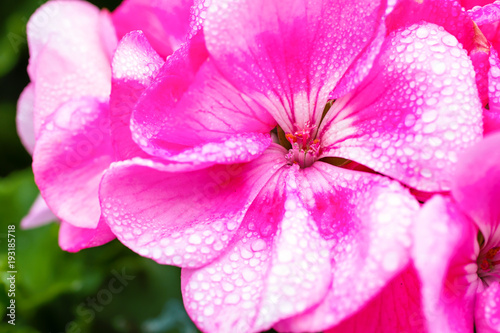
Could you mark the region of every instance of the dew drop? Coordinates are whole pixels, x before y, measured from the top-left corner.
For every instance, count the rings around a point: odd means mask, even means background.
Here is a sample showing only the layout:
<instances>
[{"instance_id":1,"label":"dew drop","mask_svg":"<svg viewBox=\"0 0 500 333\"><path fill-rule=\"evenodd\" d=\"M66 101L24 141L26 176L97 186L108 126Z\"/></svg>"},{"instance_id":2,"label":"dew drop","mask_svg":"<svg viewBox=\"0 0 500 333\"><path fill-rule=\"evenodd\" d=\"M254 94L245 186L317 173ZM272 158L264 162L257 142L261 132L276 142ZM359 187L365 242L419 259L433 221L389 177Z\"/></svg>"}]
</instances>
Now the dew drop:
<instances>
[{"instance_id":1,"label":"dew drop","mask_svg":"<svg viewBox=\"0 0 500 333\"><path fill-rule=\"evenodd\" d=\"M429 35L429 30L425 27L421 26L423 27L418 28L416 32L417 37L421 39L424 39L428 37Z\"/></svg>"},{"instance_id":2,"label":"dew drop","mask_svg":"<svg viewBox=\"0 0 500 333\"><path fill-rule=\"evenodd\" d=\"M198 234L194 234L189 237L188 242L194 245L196 245L201 244L202 240L200 236Z\"/></svg>"},{"instance_id":3,"label":"dew drop","mask_svg":"<svg viewBox=\"0 0 500 333\"><path fill-rule=\"evenodd\" d=\"M446 70L446 63L442 61L437 60L433 60L432 62L431 60L431 67L434 73L438 75L442 75Z\"/></svg>"}]
</instances>

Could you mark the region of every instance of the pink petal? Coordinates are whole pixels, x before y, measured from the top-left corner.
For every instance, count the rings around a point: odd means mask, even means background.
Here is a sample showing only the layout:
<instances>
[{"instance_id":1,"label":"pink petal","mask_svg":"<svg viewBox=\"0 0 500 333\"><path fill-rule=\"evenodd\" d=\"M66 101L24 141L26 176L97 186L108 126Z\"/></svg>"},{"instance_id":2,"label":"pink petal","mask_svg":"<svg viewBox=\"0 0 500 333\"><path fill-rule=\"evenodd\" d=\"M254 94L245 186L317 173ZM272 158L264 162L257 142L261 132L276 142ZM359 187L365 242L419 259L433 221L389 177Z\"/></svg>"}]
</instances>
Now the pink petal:
<instances>
[{"instance_id":1,"label":"pink petal","mask_svg":"<svg viewBox=\"0 0 500 333\"><path fill-rule=\"evenodd\" d=\"M427 332L425 319L423 315L420 296L420 282L414 267L412 264L385 286L383 290L375 297L361 310L352 316L331 329L323 332L327 333L377 333L381 332L388 333L415 332L423 333Z\"/></svg>"},{"instance_id":2,"label":"pink petal","mask_svg":"<svg viewBox=\"0 0 500 333\"><path fill-rule=\"evenodd\" d=\"M475 322L477 333L495 333L500 332L500 282L494 282L484 291L478 294L476 301Z\"/></svg>"},{"instance_id":3,"label":"pink petal","mask_svg":"<svg viewBox=\"0 0 500 333\"><path fill-rule=\"evenodd\" d=\"M496 132L500 131L500 112L496 112L484 109L483 112L484 131L484 135L487 135Z\"/></svg>"},{"instance_id":4,"label":"pink petal","mask_svg":"<svg viewBox=\"0 0 500 333\"><path fill-rule=\"evenodd\" d=\"M184 40L189 30L190 14L190 8L194 0L174 0L166 1L144 0L126 0L112 13L113 23L117 32L118 38L120 39L129 32L135 30L142 30L154 49L164 58L166 57L179 47Z\"/></svg>"},{"instance_id":5,"label":"pink petal","mask_svg":"<svg viewBox=\"0 0 500 333\"><path fill-rule=\"evenodd\" d=\"M500 151L498 148L500 144L500 133L495 133L488 136L479 143L462 154L460 158L460 162L457 166L455 182L452 187L452 195L457 201L462 210L476 222L483 233L486 240L497 230L500 222Z\"/></svg>"},{"instance_id":6,"label":"pink petal","mask_svg":"<svg viewBox=\"0 0 500 333\"><path fill-rule=\"evenodd\" d=\"M191 149L206 150L202 143L209 143L213 146L228 139L237 141L240 134L249 138L256 137L255 141L264 143L263 148L267 148L270 141L268 132L277 125L267 111L254 101L243 95L224 79L210 61L201 65L207 56L202 35L198 35L171 56L151 87L146 90L135 109L132 122L132 129L135 141L148 153L170 160L178 153L186 149L185 156ZM250 132L266 133L266 139L257 134L243 134ZM248 151L250 147L241 146L237 149ZM229 155L229 151L222 143L222 147Z\"/></svg>"},{"instance_id":7,"label":"pink petal","mask_svg":"<svg viewBox=\"0 0 500 333\"><path fill-rule=\"evenodd\" d=\"M492 48L490 54L489 63L490 61L490 69L488 73L489 87L489 107L491 111L500 112L500 59L498 53L496 49Z\"/></svg>"},{"instance_id":8,"label":"pink petal","mask_svg":"<svg viewBox=\"0 0 500 333\"><path fill-rule=\"evenodd\" d=\"M164 112L175 108L175 105L189 87L201 65L206 61L208 54L206 50L202 32L200 32L187 42L167 59L152 85L144 92L143 96L138 102L134 110L130 124L134 140L142 149L151 154L162 150L168 152L178 151L187 148L185 144L181 144L167 140L156 139L157 136L161 136L163 124L169 123L169 113ZM161 86L166 86L164 91Z\"/></svg>"},{"instance_id":9,"label":"pink petal","mask_svg":"<svg viewBox=\"0 0 500 333\"><path fill-rule=\"evenodd\" d=\"M337 156L353 160L379 172L403 182L419 190L428 192L448 190L456 163L456 155L481 137L482 130L481 117L481 107L474 80L474 71L467 55L458 45L456 39L433 24L420 24L391 35L383 46L383 51L367 79L354 91L336 101L323 121L319 134L323 148L322 156Z\"/></svg>"},{"instance_id":10,"label":"pink petal","mask_svg":"<svg viewBox=\"0 0 500 333\"><path fill-rule=\"evenodd\" d=\"M59 232L59 246L64 250L70 252L77 252L83 249L102 245L116 238L104 221L100 221L95 229L89 228L80 228L66 222L62 221Z\"/></svg>"},{"instance_id":11,"label":"pink petal","mask_svg":"<svg viewBox=\"0 0 500 333\"><path fill-rule=\"evenodd\" d=\"M161 264L171 264L184 267L199 267L211 261L221 253L237 231L246 211L257 194L277 168L285 164L284 149L278 146L272 146L261 157L247 164L218 165L196 171L191 165L170 164L166 165L138 159L116 163L112 167L105 175L101 184L100 194L104 216L111 229L122 243L143 256L151 258Z\"/></svg>"},{"instance_id":12,"label":"pink petal","mask_svg":"<svg viewBox=\"0 0 500 333\"><path fill-rule=\"evenodd\" d=\"M45 202L45 200L39 195L38 195L30 209L27 215L22 219L20 224L23 229L28 229L33 228L44 225L57 220L57 217L54 215Z\"/></svg>"},{"instance_id":13,"label":"pink petal","mask_svg":"<svg viewBox=\"0 0 500 333\"><path fill-rule=\"evenodd\" d=\"M84 1L50 1L39 8L29 20L27 28L28 41L30 52L30 63L28 69L31 79L35 86L35 99L34 122L36 137L47 117L51 114L63 103L70 99L84 96L109 97L111 76L109 60L101 42L99 29L102 22L98 8Z\"/></svg>"},{"instance_id":14,"label":"pink petal","mask_svg":"<svg viewBox=\"0 0 500 333\"><path fill-rule=\"evenodd\" d=\"M100 12L99 23L98 21L99 27L99 35L101 43L106 54L108 59L111 60L115 51L117 47L118 43L117 35L113 23L111 15L108 10L104 9Z\"/></svg>"},{"instance_id":15,"label":"pink petal","mask_svg":"<svg viewBox=\"0 0 500 333\"><path fill-rule=\"evenodd\" d=\"M473 331L473 315L475 294L478 282L476 258L479 251L479 246L477 242L477 229L469 218L463 214L457 206L449 199L438 195L427 202L417 217L414 230L415 243L412 254L422 283L422 298L429 331L438 333L460 333Z\"/></svg>"},{"instance_id":16,"label":"pink petal","mask_svg":"<svg viewBox=\"0 0 500 333\"><path fill-rule=\"evenodd\" d=\"M487 0L461 0L461 4L468 10L467 12L471 18L477 25L481 26L486 24L490 24L500 20L500 7L498 3L494 3L497 1Z\"/></svg>"},{"instance_id":17,"label":"pink petal","mask_svg":"<svg viewBox=\"0 0 500 333\"><path fill-rule=\"evenodd\" d=\"M377 34L374 37L370 45L366 47L364 51L360 54L359 59L352 63L350 67L339 83L335 87L334 91L330 94L329 99L336 99L347 94L361 83L363 80L369 73L384 41L386 36L386 29L384 24L380 24Z\"/></svg>"},{"instance_id":18,"label":"pink petal","mask_svg":"<svg viewBox=\"0 0 500 333\"><path fill-rule=\"evenodd\" d=\"M488 59L489 51L489 43L468 14L460 5L457 1L451 0L426 0L420 1L404 0L398 2L396 7L387 20L388 30L393 31L399 28L406 27L412 24L424 21L442 26L448 32L457 38L469 55L475 70L477 74L476 78L479 95L484 106L488 103L487 74L489 67Z\"/></svg>"},{"instance_id":19,"label":"pink petal","mask_svg":"<svg viewBox=\"0 0 500 333\"><path fill-rule=\"evenodd\" d=\"M155 155L172 161L184 163L193 163L194 165L219 163L220 164L228 164L248 162L258 157L268 148L272 141L270 134L252 133L239 134L226 138L226 139L208 143L184 150L175 155L171 156L170 153L160 150Z\"/></svg>"},{"instance_id":20,"label":"pink petal","mask_svg":"<svg viewBox=\"0 0 500 333\"><path fill-rule=\"evenodd\" d=\"M162 123L162 127L156 139L187 145L194 145L199 142L207 142L220 139L230 135L243 132L255 132L268 133L277 124L265 108L250 98L242 94L227 81L214 66L212 62L205 62L194 76L187 90L179 97L169 94L173 87L178 87L176 79L171 71L163 70L154 88L148 90L139 107L143 107L149 113L158 112L161 106L165 117ZM154 101L154 108L148 107L149 101ZM166 108L162 105L172 105L172 108Z\"/></svg>"},{"instance_id":21,"label":"pink petal","mask_svg":"<svg viewBox=\"0 0 500 333\"><path fill-rule=\"evenodd\" d=\"M30 155L32 155L35 144L35 138L33 118L34 116L33 112L34 110L34 88L32 83L29 83L24 89L19 98L17 105L16 123L17 127L17 131L22 143Z\"/></svg>"},{"instance_id":22,"label":"pink petal","mask_svg":"<svg viewBox=\"0 0 500 333\"><path fill-rule=\"evenodd\" d=\"M387 20L387 26L389 32L404 28L416 23L426 22L433 23L442 27L448 32L458 39L471 58L475 70L477 74L476 79L480 97L485 106L487 102L487 82L486 74L489 67L487 58L489 53L489 44L466 11L461 6L459 2L454 0L399 0L395 8Z\"/></svg>"},{"instance_id":23,"label":"pink petal","mask_svg":"<svg viewBox=\"0 0 500 333\"><path fill-rule=\"evenodd\" d=\"M318 125L329 94L345 73L376 36L384 9L379 1L316 1L312 3L308 1L239 0L235 2L223 1L211 2L204 25L208 50L217 67L228 80L242 93L260 102L273 116L285 132L293 132L294 125L304 129L307 121Z\"/></svg>"},{"instance_id":24,"label":"pink petal","mask_svg":"<svg viewBox=\"0 0 500 333\"><path fill-rule=\"evenodd\" d=\"M208 8L210 4L210 1L202 0L194 0L193 6L191 8L190 27L190 31L187 38L191 38L203 28L204 21L205 21Z\"/></svg>"},{"instance_id":25,"label":"pink petal","mask_svg":"<svg viewBox=\"0 0 500 333\"><path fill-rule=\"evenodd\" d=\"M317 161L310 167L301 170L302 178L298 181L300 190L307 208L317 225L322 237L328 241L330 250L332 283L322 302L317 306L298 316L283 321L274 327L283 332L319 331L332 327L357 312L383 289L385 285L401 272L408 263L411 242L410 231L413 217L418 208L418 204L411 194L398 183L382 176L342 169Z\"/></svg>"},{"instance_id":26,"label":"pink petal","mask_svg":"<svg viewBox=\"0 0 500 333\"><path fill-rule=\"evenodd\" d=\"M474 28L474 24L467 12L463 10L459 2L454 0L398 0L394 9L387 19L386 23L389 33L423 21L435 24L444 27L444 29L458 39L463 46L465 50L470 51L474 48L474 41L475 35Z\"/></svg>"},{"instance_id":27,"label":"pink petal","mask_svg":"<svg viewBox=\"0 0 500 333\"><path fill-rule=\"evenodd\" d=\"M495 131L500 130L500 61L498 53L495 49L491 49L490 58L490 64L491 66L488 74L489 86L489 110L483 110L484 129L484 133L487 134L491 133Z\"/></svg>"},{"instance_id":28,"label":"pink petal","mask_svg":"<svg viewBox=\"0 0 500 333\"><path fill-rule=\"evenodd\" d=\"M153 49L142 32L138 31L133 31L123 37L114 55L112 63L113 80L110 101L111 127L112 141L117 161L137 156L147 156L132 139L130 128L130 120L132 112L139 98L145 89L149 86L164 62L160 57Z\"/></svg>"},{"instance_id":29,"label":"pink petal","mask_svg":"<svg viewBox=\"0 0 500 333\"><path fill-rule=\"evenodd\" d=\"M483 6L488 4L494 1L495 0L460 0L460 4L466 9L468 10L473 8L474 7L479 6Z\"/></svg>"},{"instance_id":30,"label":"pink petal","mask_svg":"<svg viewBox=\"0 0 500 333\"><path fill-rule=\"evenodd\" d=\"M268 329L279 320L301 312L322 299L331 281L331 272L328 244L321 236L317 227L306 209L300 196L300 188L294 178L295 168L286 167L280 170L263 188L250 207L238 231L224 253L216 260L208 265L198 269L184 269L182 275L183 296L187 311L200 329L209 332L254 332Z\"/></svg>"},{"instance_id":31,"label":"pink petal","mask_svg":"<svg viewBox=\"0 0 500 333\"><path fill-rule=\"evenodd\" d=\"M490 111L485 112L484 119L484 127L485 133L487 133L500 128L497 118L500 113L498 90L500 85L500 74L498 53L496 50L500 49L500 3L492 3L481 7L477 7L473 10L469 11L469 14L478 26L481 32L482 38L488 40L481 43L480 49L488 50L489 56L489 62L482 62L481 68L475 63L475 67L477 74L478 87L481 94L488 94ZM472 51L471 58L473 62L476 60ZM487 84L488 90L483 88ZM486 52L479 52L480 55ZM478 30L476 25L476 32Z\"/></svg>"},{"instance_id":32,"label":"pink petal","mask_svg":"<svg viewBox=\"0 0 500 333\"><path fill-rule=\"evenodd\" d=\"M475 70L476 76L476 82L479 96L481 100L483 106L488 105L488 84L489 86L488 78L488 74L490 71L490 63L489 59L490 55L490 47L489 43L486 38L481 32L477 26L475 28L476 35L474 48L468 53L470 57Z\"/></svg>"},{"instance_id":33,"label":"pink petal","mask_svg":"<svg viewBox=\"0 0 500 333\"><path fill-rule=\"evenodd\" d=\"M41 132L36 145L33 157L33 169L36 182L44 198L51 209L60 219L77 227L84 228L96 228L100 217L100 209L98 195L98 187L102 174L112 161L112 149L109 136L109 112L107 104L91 98L66 102L57 110L47 125Z\"/></svg>"}]
</instances>

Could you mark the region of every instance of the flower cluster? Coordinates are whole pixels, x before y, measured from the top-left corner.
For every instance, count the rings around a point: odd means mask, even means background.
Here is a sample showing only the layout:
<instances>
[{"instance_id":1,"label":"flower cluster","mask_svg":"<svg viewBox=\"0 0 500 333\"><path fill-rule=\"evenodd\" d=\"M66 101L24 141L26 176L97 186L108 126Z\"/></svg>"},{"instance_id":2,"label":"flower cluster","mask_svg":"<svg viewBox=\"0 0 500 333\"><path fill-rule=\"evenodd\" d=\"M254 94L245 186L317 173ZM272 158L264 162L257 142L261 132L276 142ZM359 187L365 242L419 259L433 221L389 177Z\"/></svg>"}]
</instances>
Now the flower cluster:
<instances>
[{"instance_id":1,"label":"flower cluster","mask_svg":"<svg viewBox=\"0 0 500 333\"><path fill-rule=\"evenodd\" d=\"M500 3L484 0L186 0L126 0L112 13L82 1L50 0L31 17L27 27L30 56L28 71L31 80L18 101L18 131L27 149L33 156L33 170L41 195L21 225L34 227L56 217L60 221L59 242L62 249L73 252L117 239L138 254L162 264L182 266L182 291L186 310L198 327L204 332L258 332L271 328L283 332L500 332Z\"/></svg>"}]
</instances>

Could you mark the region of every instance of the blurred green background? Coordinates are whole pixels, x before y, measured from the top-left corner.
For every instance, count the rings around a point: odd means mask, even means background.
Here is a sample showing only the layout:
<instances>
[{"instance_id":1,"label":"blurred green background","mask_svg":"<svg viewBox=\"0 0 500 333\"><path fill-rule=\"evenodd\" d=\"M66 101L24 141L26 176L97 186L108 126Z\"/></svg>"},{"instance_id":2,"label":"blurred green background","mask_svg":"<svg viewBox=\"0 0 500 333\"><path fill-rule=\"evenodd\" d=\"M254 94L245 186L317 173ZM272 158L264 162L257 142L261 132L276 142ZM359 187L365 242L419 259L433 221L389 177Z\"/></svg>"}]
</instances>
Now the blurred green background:
<instances>
[{"instance_id":1,"label":"blurred green background","mask_svg":"<svg viewBox=\"0 0 500 333\"><path fill-rule=\"evenodd\" d=\"M0 332L84 333L89 332L198 332L184 311L180 291L180 272L178 268L159 265L132 252L116 241L100 247L81 251L75 254L64 252L57 245L58 223L30 230L21 230L18 223L28 210L38 193L31 170L31 158L21 144L16 134L15 117L17 98L29 80L26 71L28 56L25 25L34 10L46 1L39 0L0 1L1 32L0 37L0 157L0 270L2 287L0 291L0 314L3 319L0 325ZM16 225L16 327L7 324L6 309L9 302L7 280L7 235L8 225ZM89 1L98 6L112 10L121 2L117 0ZM129 279L117 284L116 276L125 274Z\"/></svg>"}]
</instances>

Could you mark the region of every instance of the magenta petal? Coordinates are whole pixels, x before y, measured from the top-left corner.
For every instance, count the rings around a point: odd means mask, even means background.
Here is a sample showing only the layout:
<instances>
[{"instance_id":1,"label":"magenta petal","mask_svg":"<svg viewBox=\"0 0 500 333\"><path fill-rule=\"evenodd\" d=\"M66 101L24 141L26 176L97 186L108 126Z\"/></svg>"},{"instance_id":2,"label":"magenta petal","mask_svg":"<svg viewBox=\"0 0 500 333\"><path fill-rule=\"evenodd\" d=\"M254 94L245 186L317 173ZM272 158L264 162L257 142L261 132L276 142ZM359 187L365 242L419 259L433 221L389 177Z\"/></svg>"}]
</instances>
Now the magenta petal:
<instances>
[{"instance_id":1,"label":"magenta petal","mask_svg":"<svg viewBox=\"0 0 500 333\"><path fill-rule=\"evenodd\" d=\"M465 10L463 10L459 2L454 0L398 0L394 9L387 19L386 23L389 33L423 21L436 24L445 28L445 30L457 38L467 51L471 51L474 47L474 24L471 18Z\"/></svg>"},{"instance_id":2,"label":"magenta petal","mask_svg":"<svg viewBox=\"0 0 500 333\"><path fill-rule=\"evenodd\" d=\"M489 94L489 84L490 60L489 62L490 54L490 48L478 47L469 53L471 60L475 70L476 76L476 82L479 96L483 106L485 106L488 104ZM485 44L489 44L484 38L482 35Z\"/></svg>"},{"instance_id":3,"label":"magenta petal","mask_svg":"<svg viewBox=\"0 0 500 333\"><path fill-rule=\"evenodd\" d=\"M489 66L488 62L489 48L489 44L472 20L470 15L463 9L458 1L452 0L399 0L396 7L387 20L388 31L393 31L417 23L424 21L444 27L445 30L457 38L471 58L475 70L477 74L476 78L480 98L485 106L487 102L487 73Z\"/></svg>"},{"instance_id":4,"label":"magenta petal","mask_svg":"<svg viewBox=\"0 0 500 333\"><path fill-rule=\"evenodd\" d=\"M109 97L111 76L108 56L101 42L99 29L101 20L98 8L84 1L50 1L39 8L28 22L27 33L30 52L30 63L28 69L31 79L35 86L35 100L34 123L36 137L47 117L51 114L63 103L70 99L84 96Z\"/></svg>"},{"instance_id":5,"label":"magenta petal","mask_svg":"<svg viewBox=\"0 0 500 333\"><path fill-rule=\"evenodd\" d=\"M347 94L348 93L362 82L362 81L369 73L384 41L386 37L386 29L384 24L380 24L377 34L374 37L372 41L360 55L358 59L351 65L341 80L336 86L333 92L330 94L329 99L336 99Z\"/></svg>"},{"instance_id":6,"label":"magenta petal","mask_svg":"<svg viewBox=\"0 0 500 333\"><path fill-rule=\"evenodd\" d=\"M470 3L475 2L479 4L472 9L467 11L468 14L475 23L483 29L482 27L486 25L496 25L500 19L500 4L493 0L460 0L463 6L465 1ZM492 40L495 34L491 34L493 26L491 26L485 31L487 36L488 40Z\"/></svg>"},{"instance_id":7,"label":"magenta petal","mask_svg":"<svg viewBox=\"0 0 500 333\"><path fill-rule=\"evenodd\" d=\"M500 130L500 112L496 112L484 109L483 112L484 131L484 135L488 135L492 133L499 132Z\"/></svg>"},{"instance_id":8,"label":"magenta petal","mask_svg":"<svg viewBox=\"0 0 500 333\"><path fill-rule=\"evenodd\" d=\"M44 225L57 220L57 217L54 215L45 202L45 201L39 194L30 209L27 215L22 219L20 224L23 229L28 229L33 228Z\"/></svg>"},{"instance_id":9,"label":"magenta petal","mask_svg":"<svg viewBox=\"0 0 500 333\"><path fill-rule=\"evenodd\" d=\"M19 98L17 105L16 123L17 127L17 131L21 141L28 152L32 156L35 144L35 138L33 118L34 118L34 88L32 83L29 83L24 89Z\"/></svg>"},{"instance_id":10,"label":"magenta petal","mask_svg":"<svg viewBox=\"0 0 500 333\"><path fill-rule=\"evenodd\" d=\"M112 141L116 159L121 160L138 156L147 156L132 139L130 128L130 121L132 112L139 98L145 89L150 85L152 80L157 74L164 62L160 57L153 49L142 32L138 31L133 31L123 37L114 55L112 63L112 69L113 75L110 102L111 128Z\"/></svg>"},{"instance_id":11,"label":"magenta petal","mask_svg":"<svg viewBox=\"0 0 500 333\"><path fill-rule=\"evenodd\" d=\"M312 166L302 170L303 179L298 182L307 207L319 229L321 235L329 244L332 264L330 289L318 306L300 315L283 321L274 327L281 331L286 332L318 331L332 327L361 309L367 302L381 291L385 286L408 265L411 242L410 234L413 216L418 209L418 202L399 183L377 175L341 169L322 162L317 162Z\"/></svg>"},{"instance_id":12,"label":"magenta petal","mask_svg":"<svg viewBox=\"0 0 500 333\"><path fill-rule=\"evenodd\" d=\"M479 293L478 294L476 300L475 322L477 333L495 333L500 332L500 282L494 282L485 290Z\"/></svg>"},{"instance_id":13,"label":"magenta petal","mask_svg":"<svg viewBox=\"0 0 500 333\"><path fill-rule=\"evenodd\" d=\"M100 39L103 49L106 54L108 59L111 60L116 49L118 44L117 34L115 28L113 24L111 15L109 11L104 9L100 12L99 19L99 35Z\"/></svg>"},{"instance_id":14,"label":"magenta petal","mask_svg":"<svg viewBox=\"0 0 500 333\"><path fill-rule=\"evenodd\" d=\"M184 149L189 148L184 144L180 144L175 141L171 141L163 139L156 139L163 134L162 128L165 123L169 123L170 110L174 110L177 103L188 89L201 65L206 61L208 54L206 50L202 32L200 32L191 39L186 42L183 46L171 55L167 60L153 84L146 90L134 109L130 125L134 141L144 150L153 156L157 152L162 152L163 155L168 154L173 154Z\"/></svg>"},{"instance_id":15,"label":"magenta petal","mask_svg":"<svg viewBox=\"0 0 500 333\"><path fill-rule=\"evenodd\" d=\"M207 56L202 35L198 35L176 52L167 62L151 87L146 90L134 111L132 125L134 139L144 150L153 155L170 160L179 152L192 149L197 150L208 150L202 144L208 143L213 147L217 142L234 141L240 135L257 138L253 141L263 142L259 134L244 134L249 132L268 133L277 124L262 105L243 95L224 79L211 62L202 63ZM239 150L247 153L254 148L239 144ZM228 155L229 150L222 145Z\"/></svg>"},{"instance_id":16,"label":"magenta petal","mask_svg":"<svg viewBox=\"0 0 500 333\"><path fill-rule=\"evenodd\" d=\"M414 231L415 244L412 253L422 284L422 295L425 315L430 332L443 333L464 333L473 331L474 299L478 283L476 258L479 248L477 241L477 229L469 218L463 214L457 206L450 199L437 195L426 203L416 219Z\"/></svg>"},{"instance_id":17,"label":"magenta petal","mask_svg":"<svg viewBox=\"0 0 500 333\"><path fill-rule=\"evenodd\" d=\"M500 151L498 148L500 144L500 133L495 133L488 136L479 143L462 154L456 172L456 178L452 188L452 194L463 211L473 219L482 231L486 240L497 229L500 223Z\"/></svg>"},{"instance_id":18,"label":"magenta petal","mask_svg":"<svg viewBox=\"0 0 500 333\"><path fill-rule=\"evenodd\" d=\"M237 231L248 207L262 187L276 170L274 168L285 164L283 148L276 146L269 149L259 158L247 164L219 165L200 170L193 170L191 166L154 164L150 161L137 159L116 163L108 170L103 179L100 190L103 212L107 222L120 241L133 250L162 264L170 264L186 267L198 267L211 261L221 253Z\"/></svg>"},{"instance_id":19,"label":"magenta petal","mask_svg":"<svg viewBox=\"0 0 500 333\"><path fill-rule=\"evenodd\" d=\"M490 54L490 69L488 75L489 87L488 85L489 101L489 109L483 111L484 129L484 133L487 134L496 131L500 130L500 59L496 50L492 48Z\"/></svg>"},{"instance_id":20,"label":"magenta petal","mask_svg":"<svg viewBox=\"0 0 500 333\"><path fill-rule=\"evenodd\" d=\"M119 40L129 32L135 30L142 30L155 50L164 58L171 54L184 41L189 30L190 14L190 10L193 0L171 0L167 1L145 0L125 0L112 14L113 23L115 27Z\"/></svg>"},{"instance_id":21,"label":"magenta petal","mask_svg":"<svg viewBox=\"0 0 500 333\"><path fill-rule=\"evenodd\" d=\"M307 121L318 124L329 94L351 65L357 60L361 53L371 42L377 32L384 9L379 1L303 1L240 0L235 2L223 1L211 2L204 25L208 50L217 67L230 82L240 91L246 95L260 101L274 117L285 132L293 132L294 124L303 129Z\"/></svg>"},{"instance_id":22,"label":"magenta petal","mask_svg":"<svg viewBox=\"0 0 500 333\"><path fill-rule=\"evenodd\" d=\"M367 79L354 91L336 101L323 121L319 136L322 138L323 156L340 156L365 165L376 171L397 179L419 190L428 192L448 190L456 163L458 153L480 139L482 133L481 106L477 93L472 65L466 53L460 48L456 39L433 24L420 24L391 35L383 46L383 51Z\"/></svg>"},{"instance_id":23,"label":"magenta petal","mask_svg":"<svg viewBox=\"0 0 500 333\"><path fill-rule=\"evenodd\" d=\"M252 133L233 135L228 138L186 149L173 156L169 154L163 155L164 151L158 151L156 155L171 161L186 163L191 163L195 165L206 164L228 164L248 162L260 156L269 146L272 142L270 134Z\"/></svg>"},{"instance_id":24,"label":"magenta petal","mask_svg":"<svg viewBox=\"0 0 500 333\"><path fill-rule=\"evenodd\" d=\"M420 284L415 268L411 265L387 284L381 292L375 297L361 310L352 316L331 329L323 332L327 333L378 333L382 332L387 333L416 332L423 333L427 332L426 325L421 303Z\"/></svg>"},{"instance_id":25,"label":"magenta petal","mask_svg":"<svg viewBox=\"0 0 500 333\"><path fill-rule=\"evenodd\" d=\"M180 98L169 93L177 84L171 72L163 70L157 80L158 84L153 88L148 90L139 107L145 106L147 113L158 112L160 107L165 116L162 127L157 136L158 140L187 145L194 145L199 142L207 142L243 132L255 132L268 133L277 124L264 107L249 97L242 94L225 79L215 67L212 62L205 62L194 76L189 87ZM153 108L147 108L146 100L154 101ZM172 105L172 108L165 108L165 105ZM173 105L172 100L180 100Z\"/></svg>"},{"instance_id":26,"label":"magenta petal","mask_svg":"<svg viewBox=\"0 0 500 333\"><path fill-rule=\"evenodd\" d=\"M112 149L109 136L109 112L107 103L103 103L91 98L69 101L64 104L57 110L52 118L42 130L35 146L33 168L36 183L48 205L60 219L77 227L86 228L96 228L100 217L100 208L98 196L98 188L102 174L112 161Z\"/></svg>"},{"instance_id":27,"label":"magenta petal","mask_svg":"<svg viewBox=\"0 0 500 333\"><path fill-rule=\"evenodd\" d=\"M477 6L484 6L494 1L495 0L459 0L460 4L466 9L469 10Z\"/></svg>"},{"instance_id":28,"label":"magenta petal","mask_svg":"<svg viewBox=\"0 0 500 333\"><path fill-rule=\"evenodd\" d=\"M114 239L115 237L108 226L104 221L100 221L95 229L89 228L80 228L66 222L62 221L59 232L59 246L64 250L70 252L77 252L83 249L102 245Z\"/></svg>"},{"instance_id":29,"label":"magenta petal","mask_svg":"<svg viewBox=\"0 0 500 333\"><path fill-rule=\"evenodd\" d=\"M275 322L303 311L323 298L331 281L331 272L328 244L321 236L318 229L300 198L300 187L294 178L295 168L282 168L265 186L253 202L232 242L228 246L226 251L216 260L208 265L196 270L184 269L182 276L183 297L187 311L201 330L209 332L255 332L269 329Z\"/></svg>"}]
</instances>

